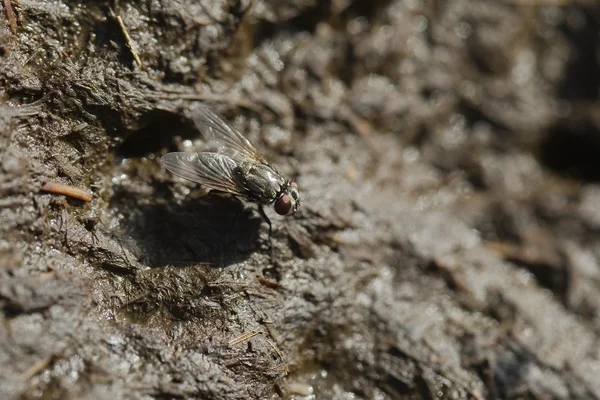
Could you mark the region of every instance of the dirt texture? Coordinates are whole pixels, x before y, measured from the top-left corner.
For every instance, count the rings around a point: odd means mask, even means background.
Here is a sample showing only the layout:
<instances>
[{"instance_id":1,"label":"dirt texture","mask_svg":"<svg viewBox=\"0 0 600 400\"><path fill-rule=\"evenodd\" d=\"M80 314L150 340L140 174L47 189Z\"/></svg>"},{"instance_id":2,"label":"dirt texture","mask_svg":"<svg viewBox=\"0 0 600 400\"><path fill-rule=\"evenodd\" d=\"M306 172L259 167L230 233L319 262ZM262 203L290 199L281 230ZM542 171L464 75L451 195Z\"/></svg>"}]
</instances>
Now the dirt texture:
<instances>
[{"instance_id":1,"label":"dirt texture","mask_svg":"<svg viewBox=\"0 0 600 400\"><path fill-rule=\"evenodd\" d=\"M5 399L290 399L600 399L600 7L595 1L507 0L152 0L138 1L2 0L0 20L0 398ZM208 104L244 133L267 158L300 187L302 210L291 218L266 210L274 223L272 260L266 226L253 205L215 194L168 174L158 159L168 151L201 151L205 142L189 116L196 102ZM39 190L45 183L61 183L90 193L91 202Z\"/></svg>"}]
</instances>

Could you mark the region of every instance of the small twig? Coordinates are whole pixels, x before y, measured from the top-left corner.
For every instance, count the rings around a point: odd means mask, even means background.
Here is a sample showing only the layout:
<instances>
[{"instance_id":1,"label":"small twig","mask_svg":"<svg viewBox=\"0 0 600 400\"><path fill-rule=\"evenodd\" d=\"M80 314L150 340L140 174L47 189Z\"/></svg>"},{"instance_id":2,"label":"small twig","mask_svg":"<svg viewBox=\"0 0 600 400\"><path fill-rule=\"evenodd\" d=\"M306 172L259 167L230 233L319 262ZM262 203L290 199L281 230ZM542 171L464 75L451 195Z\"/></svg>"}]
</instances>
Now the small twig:
<instances>
[{"instance_id":1,"label":"small twig","mask_svg":"<svg viewBox=\"0 0 600 400\"><path fill-rule=\"evenodd\" d=\"M62 195L88 202L92 201L92 195L85 191L74 187L58 183L52 182L48 182L43 184L40 190L45 192Z\"/></svg>"},{"instance_id":2,"label":"small twig","mask_svg":"<svg viewBox=\"0 0 600 400\"><path fill-rule=\"evenodd\" d=\"M250 110L259 114L264 110L255 103L249 101L234 99L224 96L210 94L190 93L185 93L167 92L163 93L157 92L148 94L148 98L154 100L188 100L193 101L216 102L220 102Z\"/></svg>"},{"instance_id":3,"label":"small twig","mask_svg":"<svg viewBox=\"0 0 600 400\"><path fill-rule=\"evenodd\" d=\"M120 27L125 40L126 45L130 51L138 67L142 68L142 62L134 48L132 39L128 32L128 31L122 19L119 15L116 15L114 11L110 8L111 17L115 18Z\"/></svg>"},{"instance_id":4,"label":"small twig","mask_svg":"<svg viewBox=\"0 0 600 400\"><path fill-rule=\"evenodd\" d=\"M258 280L260 283L268 288L271 288L276 289L281 288L285 289L284 285L278 282L270 280L266 278L260 276L259 275Z\"/></svg>"},{"instance_id":5,"label":"small twig","mask_svg":"<svg viewBox=\"0 0 600 400\"><path fill-rule=\"evenodd\" d=\"M288 365L285 360L282 353L274 342L268 339L266 339L267 343L271 346L272 350L276 353L284 365L284 372L286 376L289 372L289 370Z\"/></svg>"},{"instance_id":6,"label":"small twig","mask_svg":"<svg viewBox=\"0 0 600 400\"><path fill-rule=\"evenodd\" d=\"M8 21L10 28L10 29L13 34L17 34L17 20L14 13L13 8L12 10L11 0L3 0L3 4L5 9L6 17Z\"/></svg>"},{"instance_id":7,"label":"small twig","mask_svg":"<svg viewBox=\"0 0 600 400\"><path fill-rule=\"evenodd\" d=\"M248 340L257 335L266 333L262 327L261 328L257 328L252 330L237 337L229 341L228 345L231 347Z\"/></svg>"},{"instance_id":8,"label":"small twig","mask_svg":"<svg viewBox=\"0 0 600 400\"><path fill-rule=\"evenodd\" d=\"M41 372L48 368L54 359L54 356L50 356L40 360L35 363L25 372L24 372L22 376L24 380L28 380L39 374Z\"/></svg>"}]
</instances>

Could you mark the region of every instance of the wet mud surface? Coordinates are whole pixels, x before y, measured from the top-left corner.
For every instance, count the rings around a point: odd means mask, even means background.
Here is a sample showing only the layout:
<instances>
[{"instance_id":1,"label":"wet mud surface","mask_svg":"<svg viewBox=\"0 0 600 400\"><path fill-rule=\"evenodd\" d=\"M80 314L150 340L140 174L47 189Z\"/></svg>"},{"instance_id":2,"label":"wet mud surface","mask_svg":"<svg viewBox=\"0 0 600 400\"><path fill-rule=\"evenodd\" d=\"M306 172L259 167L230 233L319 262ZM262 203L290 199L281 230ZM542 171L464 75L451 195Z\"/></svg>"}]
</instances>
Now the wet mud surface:
<instances>
[{"instance_id":1,"label":"wet mud surface","mask_svg":"<svg viewBox=\"0 0 600 400\"><path fill-rule=\"evenodd\" d=\"M599 44L600 8L592 2L508 1L305 0L289 1L21 1L11 3L14 20L3 10L0 25L0 398L402 399L407 398L600 399L600 184ZM208 103L248 137L267 158L300 186L302 212L286 219L267 209L274 224L272 261L267 227L253 205L207 192L166 172L158 158L168 151L201 151L204 143L188 112L195 102ZM39 190L47 182L62 183L93 194L91 203Z\"/></svg>"}]
</instances>

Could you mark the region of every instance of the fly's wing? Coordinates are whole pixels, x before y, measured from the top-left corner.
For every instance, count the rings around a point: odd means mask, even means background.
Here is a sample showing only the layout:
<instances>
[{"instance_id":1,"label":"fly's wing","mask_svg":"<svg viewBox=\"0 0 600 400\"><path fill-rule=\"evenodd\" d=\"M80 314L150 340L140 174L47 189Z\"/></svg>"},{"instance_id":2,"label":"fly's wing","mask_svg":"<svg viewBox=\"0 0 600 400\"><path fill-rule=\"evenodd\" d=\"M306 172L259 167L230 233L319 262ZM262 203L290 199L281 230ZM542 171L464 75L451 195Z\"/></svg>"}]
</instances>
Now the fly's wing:
<instances>
[{"instance_id":1,"label":"fly's wing","mask_svg":"<svg viewBox=\"0 0 600 400\"><path fill-rule=\"evenodd\" d=\"M227 123L218 115L202 104L193 109L191 113L195 124L209 142L216 145L220 154L224 154L237 159L241 156L251 158L264 163L264 160L247 138L242 135L239 131Z\"/></svg>"},{"instance_id":2,"label":"fly's wing","mask_svg":"<svg viewBox=\"0 0 600 400\"><path fill-rule=\"evenodd\" d=\"M170 172L179 177L201 184L208 188L241 196L244 196L243 189L236 182L234 173L237 163L231 158L222 154L206 152L199 153L177 152L170 152L161 157L161 161Z\"/></svg>"}]
</instances>

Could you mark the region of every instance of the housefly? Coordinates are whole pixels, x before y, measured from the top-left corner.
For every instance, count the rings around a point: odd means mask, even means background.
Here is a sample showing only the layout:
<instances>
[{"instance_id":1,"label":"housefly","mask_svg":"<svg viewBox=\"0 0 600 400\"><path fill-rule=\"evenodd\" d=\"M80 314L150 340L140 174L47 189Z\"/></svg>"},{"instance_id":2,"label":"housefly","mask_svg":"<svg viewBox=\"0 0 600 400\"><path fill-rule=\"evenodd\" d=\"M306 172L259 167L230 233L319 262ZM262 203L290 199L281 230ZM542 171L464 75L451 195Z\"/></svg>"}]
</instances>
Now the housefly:
<instances>
[{"instance_id":1,"label":"housefly","mask_svg":"<svg viewBox=\"0 0 600 400\"><path fill-rule=\"evenodd\" d=\"M205 106L198 106L192 110L191 115L197 127L202 133L209 145L216 150L196 153L182 152L170 152L161 157L161 161L170 172L177 176L200 184L208 189L232 194L248 202L256 203L261 216L269 226L269 240L271 240L272 225L262 206L273 204L277 214L286 216L293 215L300 207L299 191L296 183L287 179L273 166L264 159L246 137Z\"/></svg>"}]
</instances>

